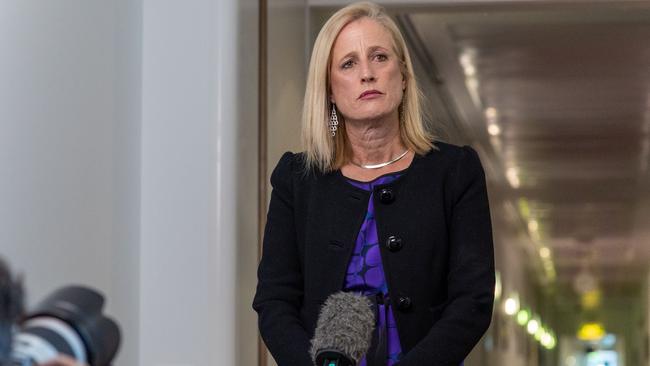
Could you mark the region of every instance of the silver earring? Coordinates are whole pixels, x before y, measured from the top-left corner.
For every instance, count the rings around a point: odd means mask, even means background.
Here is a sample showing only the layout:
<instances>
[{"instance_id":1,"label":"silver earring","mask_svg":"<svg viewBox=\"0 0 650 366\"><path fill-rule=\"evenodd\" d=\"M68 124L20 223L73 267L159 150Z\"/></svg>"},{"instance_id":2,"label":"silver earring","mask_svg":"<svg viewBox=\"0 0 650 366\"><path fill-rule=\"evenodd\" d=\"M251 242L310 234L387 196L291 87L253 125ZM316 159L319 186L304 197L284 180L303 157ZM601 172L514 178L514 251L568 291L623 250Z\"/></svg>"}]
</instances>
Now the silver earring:
<instances>
[{"instance_id":1,"label":"silver earring","mask_svg":"<svg viewBox=\"0 0 650 366\"><path fill-rule=\"evenodd\" d=\"M336 133L338 124L338 118L334 104L332 104L332 109L330 114L329 129L331 133L332 137L334 137Z\"/></svg>"}]
</instances>

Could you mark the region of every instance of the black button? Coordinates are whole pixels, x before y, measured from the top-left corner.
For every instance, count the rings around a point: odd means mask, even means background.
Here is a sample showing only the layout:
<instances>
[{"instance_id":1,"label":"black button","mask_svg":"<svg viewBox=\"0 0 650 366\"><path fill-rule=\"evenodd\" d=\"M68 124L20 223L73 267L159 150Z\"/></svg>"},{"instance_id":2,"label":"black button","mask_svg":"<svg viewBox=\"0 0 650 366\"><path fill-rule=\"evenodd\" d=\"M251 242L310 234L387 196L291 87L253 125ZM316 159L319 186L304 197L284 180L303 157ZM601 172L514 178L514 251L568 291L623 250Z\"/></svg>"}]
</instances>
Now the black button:
<instances>
[{"instance_id":1,"label":"black button","mask_svg":"<svg viewBox=\"0 0 650 366\"><path fill-rule=\"evenodd\" d=\"M394 236L389 236L387 240L386 241L386 246L388 250L392 252L396 252L402 249L402 242L401 238Z\"/></svg>"},{"instance_id":2,"label":"black button","mask_svg":"<svg viewBox=\"0 0 650 366\"><path fill-rule=\"evenodd\" d=\"M411 308L412 304L410 297L404 296L402 297L400 297L397 302L397 308L401 311L405 311Z\"/></svg>"},{"instance_id":3,"label":"black button","mask_svg":"<svg viewBox=\"0 0 650 366\"><path fill-rule=\"evenodd\" d=\"M379 194L380 201L385 204L388 204L393 202L395 198L395 196L391 188L382 188Z\"/></svg>"}]
</instances>

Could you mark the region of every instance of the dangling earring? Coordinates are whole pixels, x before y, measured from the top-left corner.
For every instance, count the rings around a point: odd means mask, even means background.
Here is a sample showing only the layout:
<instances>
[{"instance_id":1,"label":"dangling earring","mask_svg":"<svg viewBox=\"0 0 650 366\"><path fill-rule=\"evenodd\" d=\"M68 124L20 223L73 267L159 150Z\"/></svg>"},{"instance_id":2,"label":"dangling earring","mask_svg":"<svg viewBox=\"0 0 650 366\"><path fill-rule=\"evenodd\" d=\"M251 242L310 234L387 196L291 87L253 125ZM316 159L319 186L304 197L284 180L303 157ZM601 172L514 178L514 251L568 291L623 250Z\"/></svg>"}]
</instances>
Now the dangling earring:
<instances>
[{"instance_id":1,"label":"dangling earring","mask_svg":"<svg viewBox=\"0 0 650 366\"><path fill-rule=\"evenodd\" d=\"M331 136L334 137L336 133L338 124L338 117L336 111L335 106L332 102L332 109L330 115L329 125L329 129L331 133Z\"/></svg>"}]
</instances>

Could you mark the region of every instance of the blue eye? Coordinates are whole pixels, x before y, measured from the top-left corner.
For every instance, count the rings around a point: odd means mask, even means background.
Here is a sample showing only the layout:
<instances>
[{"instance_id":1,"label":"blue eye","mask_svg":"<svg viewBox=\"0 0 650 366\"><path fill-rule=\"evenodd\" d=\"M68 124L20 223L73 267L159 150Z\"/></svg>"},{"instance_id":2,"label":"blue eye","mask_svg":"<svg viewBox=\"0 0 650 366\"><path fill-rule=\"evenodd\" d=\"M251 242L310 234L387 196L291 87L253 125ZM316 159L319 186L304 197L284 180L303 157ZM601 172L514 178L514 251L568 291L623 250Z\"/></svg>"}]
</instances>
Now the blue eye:
<instances>
[{"instance_id":1,"label":"blue eye","mask_svg":"<svg viewBox=\"0 0 650 366\"><path fill-rule=\"evenodd\" d=\"M351 67L352 65L352 60L350 60L342 64L341 68L345 69Z\"/></svg>"}]
</instances>

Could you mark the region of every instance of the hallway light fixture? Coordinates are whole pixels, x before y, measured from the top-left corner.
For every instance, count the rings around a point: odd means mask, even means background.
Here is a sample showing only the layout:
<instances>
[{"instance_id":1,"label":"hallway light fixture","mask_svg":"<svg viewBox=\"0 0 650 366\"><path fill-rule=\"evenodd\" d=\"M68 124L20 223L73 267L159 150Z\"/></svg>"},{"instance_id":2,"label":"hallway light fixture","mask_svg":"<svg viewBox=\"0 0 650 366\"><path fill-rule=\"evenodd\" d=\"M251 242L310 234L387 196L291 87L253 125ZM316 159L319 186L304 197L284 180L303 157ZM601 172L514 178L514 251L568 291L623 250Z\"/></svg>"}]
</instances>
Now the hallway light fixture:
<instances>
[{"instance_id":1,"label":"hallway light fixture","mask_svg":"<svg viewBox=\"0 0 650 366\"><path fill-rule=\"evenodd\" d=\"M599 322L589 322L583 324L578 331L577 335L578 339L585 341L597 341L603 338L606 334L604 326Z\"/></svg>"},{"instance_id":2,"label":"hallway light fixture","mask_svg":"<svg viewBox=\"0 0 650 366\"><path fill-rule=\"evenodd\" d=\"M529 307L521 307L516 313L515 319L518 325L526 328L526 332L542 345L546 350L552 350L556 345L557 340L554 333L547 324L543 323L539 315L533 314Z\"/></svg>"},{"instance_id":3,"label":"hallway light fixture","mask_svg":"<svg viewBox=\"0 0 650 366\"><path fill-rule=\"evenodd\" d=\"M499 126L495 123L489 123L487 129L488 133L492 136L497 136L500 134L501 130Z\"/></svg>"},{"instance_id":4,"label":"hallway light fixture","mask_svg":"<svg viewBox=\"0 0 650 366\"><path fill-rule=\"evenodd\" d=\"M527 309L521 309L517 314L517 323L521 326L523 326L527 324L531 317L531 312Z\"/></svg>"},{"instance_id":5,"label":"hallway light fixture","mask_svg":"<svg viewBox=\"0 0 650 366\"><path fill-rule=\"evenodd\" d=\"M541 340L540 341L543 346L547 347L550 342L551 338L550 333L548 332L543 332L545 333L541 336Z\"/></svg>"},{"instance_id":6,"label":"hallway light fixture","mask_svg":"<svg viewBox=\"0 0 650 366\"><path fill-rule=\"evenodd\" d=\"M540 325L537 330L534 334L534 339L541 342L542 336L547 333L547 332L544 325Z\"/></svg>"},{"instance_id":7,"label":"hallway light fixture","mask_svg":"<svg viewBox=\"0 0 650 366\"><path fill-rule=\"evenodd\" d=\"M534 335L536 333L540 326L539 322L536 318L532 318L534 319L529 320L527 324L527 331L530 335Z\"/></svg>"},{"instance_id":8,"label":"hallway light fixture","mask_svg":"<svg viewBox=\"0 0 650 366\"><path fill-rule=\"evenodd\" d=\"M546 259L550 258L550 253L551 255L550 249L547 247L542 247L541 249L540 247L539 253L542 258Z\"/></svg>"},{"instance_id":9,"label":"hallway light fixture","mask_svg":"<svg viewBox=\"0 0 650 366\"><path fill-rule=\"evenodd\" d=\"M601 301L601 291L597 288L594 289L581 294L580 298L581 304L584 309L591 310L596 308L600 305Z\"/></svg>"},{"instance_id":10,"label":"hallway light fixture","mask_svg":"<svg viewBox=\"0 0 650 366\"><path fill-rule=\"evenodd\" d=\"M549 350L553 349L555 347L556 343L555 335L551 332L547 331L542 337L540 341L543 347L544 347Z\"/></svg>"},{"instance_id":11,"label":"hallway light fixture","mask_svg":"<svg viewBox=\"0 0 650 366\"><path fill-rule=\"evenodd\" d=\"M517 169L513 167L511 167L507 169L506 173L506 177L508 181L512 188L519 188L520 184L520 181L518 175L519 173Z\"/></svg>"},{"instance_id":12,"label":"hallway light fixture","mask_svg":"<svg viewBox=\"0 0 650 366\"><path fill-rule=\"evenodd\" d=\"M506 299L504 303L504 310L507 315L512 316L516 314L519 310L519 302L518 297L516 294Z\"/></svg>"},{"instance_id":13,"label":"hallway light fixture","mask_svg":"<svg viewBox=\"0 0 650 366\"><path fill-rule=\"evenodd\" d=\"M497 122L497 110L493 107L489 107L488 109L487 107L484 113L486 118L487 132L492 136L498 136L501 132L501 130Z\"/></svg>"}]
</instances>

